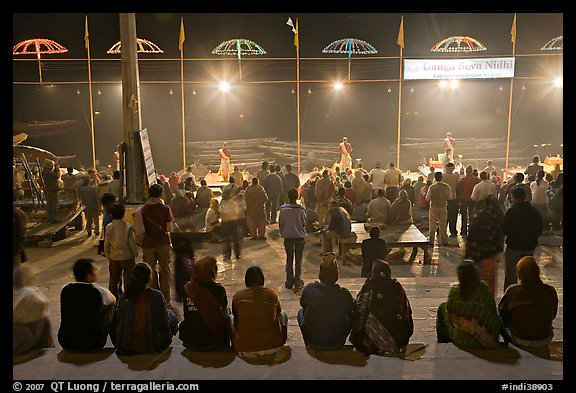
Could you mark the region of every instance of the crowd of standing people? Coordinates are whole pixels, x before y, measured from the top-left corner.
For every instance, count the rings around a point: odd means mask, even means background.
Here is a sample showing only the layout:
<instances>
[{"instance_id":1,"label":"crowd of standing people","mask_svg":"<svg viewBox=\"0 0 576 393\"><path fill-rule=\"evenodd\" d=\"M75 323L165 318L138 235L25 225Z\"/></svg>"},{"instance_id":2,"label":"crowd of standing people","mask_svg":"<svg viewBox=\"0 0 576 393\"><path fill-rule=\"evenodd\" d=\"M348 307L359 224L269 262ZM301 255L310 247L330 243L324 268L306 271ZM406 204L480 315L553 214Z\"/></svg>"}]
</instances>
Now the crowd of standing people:
<instances>
[{"instance_id":1,"label":"crowd of standing people","mask_svg":"<svg viewBox=\"0 0 576 393\"><path fill-rule=\"evenodd\" d=\"M543 283L533 256L541 233L562 230L563 173L549 179L535 156L533 164L504 182L496 175L492 161L476 176L470 164L462 177L451 161L446 163L442 171L432 170L433 179L411 181L391 162L384 171L378 161L370 172L360 164L352 169L345 137L341 150L346 167L314 169L303 185L289 164L283 167L263 161L261 170L248 180L229 173L219 201L203 179L198 185L190 167L180 176L174 171L167 180L163 175L147 191L148 199L126 221L124 204L111 192L99 198L97 175L84 176L65 189L67 198L85 206L87 236L100 235L99 216L104 205L103 254L109 259L109 288L94 285L98 273L90 259L80 259L72 266L76 282L66 285L61 292L61 322L57 338L64 350L85 351L104 347L108 334L120 354L153 353L167 348L177 333L186 348L199 351L231 350L243 357L265 356L278 352L287 341L287 318L275 289L266 286L263 270L256 264L245 269L245 288L235 292L229 305L225 289L217 280L217 261L209 255L193 261L187 280L177 280L176 290L183 305L183 315L172 302L172 233L206 233L213 242L221 243L224 263L242 259L241 238L267 241L267 227L278 223L285 250L286 289L302 290L297 320L306 346L321 349L341 348L348 338L357 350L366 353L402 353L415 330L409 298L386 260L389 249L380 234L385 225L406 225L427 218L430 244L451 247L459 245L448 239L460 236L465 240L465 259L458 267L458 283L451 287L447 302L438 307L436 325L438 342L452 342L461 347L494 348L508 342L521 346L547 345L553 337L552 323L557 311L558 301L555 289ZM35 346L44 347L54 345L46 334L46 303L41 294L27 288L22 278L22 235L14 235L14 310L32 304L39 311L33 322L18 320L19 313L14 313L14 355ZM337 284L339 272L332 240L353 236L352 221L371 223L370 238L362 243L363 264L359 275L367 279L355 299L347 289ZM317 281L305 284L301 277L304 248L308 232L318 233L322 259ZM44 178L56 180L56 196L46 196L49 221L57 220L52 201L58 202L60 171L53 163L46 163ZM502 253L505 264L504 297L495 305L497 264ZM22 228L22 216L14 213L14 228ZM144 262L135 262L140 248ZM119 183L109 187L118 191Z\"/></svg>"}]
</instances>

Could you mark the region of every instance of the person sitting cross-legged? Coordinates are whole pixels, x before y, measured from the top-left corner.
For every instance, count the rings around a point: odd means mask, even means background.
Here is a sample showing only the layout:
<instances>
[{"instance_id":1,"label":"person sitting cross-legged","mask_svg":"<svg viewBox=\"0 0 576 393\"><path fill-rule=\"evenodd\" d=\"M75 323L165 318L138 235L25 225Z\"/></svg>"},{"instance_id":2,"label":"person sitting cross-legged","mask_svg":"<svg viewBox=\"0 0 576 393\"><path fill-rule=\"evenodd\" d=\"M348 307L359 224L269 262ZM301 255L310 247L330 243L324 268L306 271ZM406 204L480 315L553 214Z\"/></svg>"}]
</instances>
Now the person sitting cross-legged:
<instances>
[{"instance_id":1,"label":"person sitting cross-legged","mask_svg":"<svg viewBox=\"0 0 576 393\"><path fill-rule=\"evenodd\" d=\"M316 349L338 349L344 345L350 332L352 313L354 301L349 290L337 284L339 272L335 253L328 253L323 256L319 271L319 281L307 284L303 289L300 299L301 307L297 314L297 319L305 344Z\"/></svg>"},{"instance_id":2,"label":"person sitting cross-legged","mask_svg":"<svg viewBox=\"0 0 576 393\"><path fill-rule=\"evenodd\" d=\"M194 263L192 279L185 284L184 289L185 296L184 301L184 318L179 327L179 337L186 348L195 351L228 351L230 347L230 313L225 288L215 281L217 273L217 260L211 256L204 256Z\"/></svg>"},{"instance_id":3,"label":"person sitting cross-legged","mask_svg":"<svg viewBox=\"0 0 576 393\"><path fill-rule=\"evenodd\" d=\"M552 323L557 314L558 300L556 289L550 285L543 283L540 277L540 269L534 257L530 256L524 256L518 261L516 269L519 282L508 287L498 306L500 316L505 327L509 333L513 344L523 347L540 347L548 345L554 336Z\"/></svg>"},{"instance_id":4,"label":"person sitting cross-legged","mask_svg":"<svg viewBox=\"0 0 576 393\"><path fill-rule=\"evenodd\" d=\"M76 261L73 266L73 270L76 282L67 284L62 288L60 296L61 320L58 332L58 340L62 348L71 351L90 351L100 349L105 346L111 329L116 307L116 299L110 290L94 284L97 280L97 269L92 259L83 258Z\"/></svg>"},{"instance_id":5,"label":"person sitting cross-legged","mask_svg":"<svg viewBox=\"0 0 576 393\"><path fill-rule=\"evenodd\" d=\"M19 355L24 353L33 349L54 347L51 332L51 326L49 316L49 302L47 297L36 287L29 286L30 283L28 277L32 276L30 275L27 266L18 266L13 268L13 355Z\"/></svg>"},{"instance_id":6,"label":"person sitting cross-legged","mask_svg":"<svg viewBox=\"0 0 576 393\"><path fill-rule=\"evenodd\" d=\"M445 343L452 342L460 348L499 348L499 337L502 330L502 324L499 316L491 289L485 281L481 280L479 270L474 260L465 260L457 267L458 283L451 287L447 302L443 302L438 308L436 319L436 328L438 343Z\"/></svg>"},{"instance_id":7,"label":"person sitting cross-legged","mask_svg":"<svg viewBox=\"0 0 576 393\"><path fill-rule=\"evenodd\" d=\"M152 272L148 264L143 262L135 264L126 292L122 294L118 300L114 325L110 335L119 355L127 355L147 353L160 353L171 345L172 338L178 331L178 320L175 314L167 307L167 303L162 293L158 290L148 287L151 280Z\"/></svg>"},{"instance_id":8,"label":"person sitting cross-legged","mask_svg":"<svg viewBox=\"0 0 576 393\"><path fill-rule=\"evenodd\" d=\"M388 263L381 259L377 259L373 262L371 276L367 279L356 297L350 339L356 350L365 353L399 353L404 351L413 333L414 327L412 316L412 311L409 300L401 283L392 277L391 269Z\"/></svg>"},{"instance_id":9,"label":"person sitting cross-legged","mask_svg":"<svg viewBox=\"0 0 576 393\"><path fill-rule=\"evenodd\" d=\"M232 339L234 352L243 357L255 357L275 354L287 341L287 314L283 311L277 292L271 288L264 287L264 274L259 266L250 266L245 272L245 282L246 288L241 289L234 294L232 302L233 324L233 334Z\"/></svg>"}]
</instances>

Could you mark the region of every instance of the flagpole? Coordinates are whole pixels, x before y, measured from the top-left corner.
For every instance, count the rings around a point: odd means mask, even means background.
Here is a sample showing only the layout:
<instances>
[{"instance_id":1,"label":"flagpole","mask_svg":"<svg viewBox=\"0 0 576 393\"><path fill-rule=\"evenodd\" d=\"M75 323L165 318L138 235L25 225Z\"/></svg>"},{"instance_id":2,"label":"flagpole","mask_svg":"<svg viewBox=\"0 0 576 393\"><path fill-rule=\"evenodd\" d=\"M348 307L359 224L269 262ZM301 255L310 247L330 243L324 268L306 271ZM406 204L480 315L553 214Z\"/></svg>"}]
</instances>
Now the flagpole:
<instances>
[{"instance_id":1,"label":"flagpole","mask_svg":"<svg viewBox=\"0 0 576 393\"><path fill-rule=\"evenodd\" d=\"M36 42L37 56L38 61L39 75L39 80L41 84L43 83L42 79L41 66L41 57L39 51L38 45Z\"/></svg>"},{"instance_id":2,"label":"flagpole","mask_svg":"<svg viewBox=\"0 0 576 393\"><path fill-rule=\"evenodd\" d=\"M95 154L95 145L94 122L93 102L92 93L92 84L91 73L90 50L88 28L88 20L86 14L85 23L85 43L87 51L88 70L89 88L89 97L90 111L91 133L92 157L92 166L95 172L97 172Z\"/></svg>"},{"instance_id":3,"label":"flagpole","mask_svg":"<svg viewBox=\"0 0 576 393\"><path fill-rule=\"evenodd\" d=\"M237 54L239 69L239 79L242 80L242 76L241 61L241 44L239 38L236 42L237 50Z\"/></svg>"},{"instance_id":4,"label":"flagpole","mask_svg":"<svg viewBox=\"0 0 576 393\"><path fill-rule=\"evenodd\" d=\"M349 38L347 41L348 60L348 83L350 83L351 77L351 58L352 52L351 41Z\"/></svg>"},{"instance_id":5,"label":"flagpole","mask_svg":"<svg viewBox=\"0 0 576 393\"><path fill-rule=\"evenodd\" d=\"M185 120L185 101L184 80L183 57L183 45L184 37L183 22L183 18L181 18L181 29L179 41L180 53L180 65L181 87L181 102L182 120L181 118L182 126L182 148L183 170L186 170L186 143Z\"/></svg>"},{"instance_id":6,"label":"flagpole","mask_svg":"<svg viewBox=\"0 0 576 393\"><path fill-rule=\"evenodd\" d=\"M300 110L300 81L299 58L299 54L298 19L297 17L296 24L296 29L297 43L296 47L297 65L297 173L300 179L301 167L301 133Z\"/></svg>"},{"instance_id":7,"label":"flagpole","mask_svg":"<svg viewBox=\"0 0 576 393\"><path fill-rule=\"evenodd\" d=\"M505 167L504 178L506 179L508 178L509 158L509 147L510 143L511 123L512 109L513 91L513 87L514 77L510 78L509 106L508 114L507 135L506 152ZM516 13L514 16L513 24L511 32L512 37L512 55L514 60L515 53L516 33Z\"/></svg>"},{"instance_id":8,"label":"flagpole","mask_svg":"<svg viewBox=\"0 0 576 393\"><path fill-rule=\"evenodd\" d=\"M398 105L397 128L397 156L396 167L400 169L400 155L401 117L401 110L402 88L402 67L403 65L402 60L402 56L404 43L403 20L403 16L402 16L399 34L398 41L400 48L399 86L398 99Z\"/></svg>"}]
</instances>

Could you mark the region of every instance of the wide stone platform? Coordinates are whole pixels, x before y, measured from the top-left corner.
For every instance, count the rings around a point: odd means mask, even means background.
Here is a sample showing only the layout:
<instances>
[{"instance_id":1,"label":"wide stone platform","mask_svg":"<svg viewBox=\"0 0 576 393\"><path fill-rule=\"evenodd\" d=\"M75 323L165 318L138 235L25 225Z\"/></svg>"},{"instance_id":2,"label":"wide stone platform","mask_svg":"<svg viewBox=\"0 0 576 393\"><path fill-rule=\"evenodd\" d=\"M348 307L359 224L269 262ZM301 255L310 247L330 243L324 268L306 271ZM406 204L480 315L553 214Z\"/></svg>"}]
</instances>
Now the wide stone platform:
<instances>
[{"instance_id":1,"label":"wide stone platform","mask_svg":"<svg viewBox=\"0 0 576 393\"><path fill-rule=\"evenodd\" d=\"M358 381L376 379L399 380L452 380L559 381L564 379L563 364L563 265L562 238L551 236L542 238L536 254L542 273L543 280L556 288L559 296L558 315L554 323L555 337L549 353L537 352L531 353L513 346L496 350L464 351L451 344L436 344L435 325L436 309L447 297L451 283L456 282L456 266L463 259L464 241L458 236L459 247L430 247L432 265L424 265L422 249L411 264L407 262L410 251L393 250L396 257L392 262L393 274L404 286L412 306L415 330L405 357L365 356L353 350L351 346L339 351L312 351L305 348L296 320L296 314L299 307L299 293L284 287L284 248L276 224L268 226L267 241L242 240L242 260L222 262L220 244L203 243L196 256L213 255L218 259L219 271L218 280L225 286L230 303L234 293L244 286L244 272L252 263L261 266L267 279L265 285L276 289L289 319L288 341L284 349L274 356L248 362L229 353L199 353L185 350L177 336L173 338L172 347L159 355L117 356L110 342L104 350L89 354L74 354L63 351L55 340L55 347L19 356L13 358L13 380L185 380L190 381L213 380L319 380L342 379ZM59 294L62 286L73 279L71 266L80 257L92 257L100 268L99 285L108 286L108 262L96 253L97 237L86 238L84 231L53 244L51 249L27 248L30 261L26 263L35 270L38 284L51 301L50 315L54 340L59 326ZM319 238L309 233L304 253L303 278L306 283L317 279L320 260L320 249L312 245ZM340 266L340 284L356 295L365 280L360 278L360 265ZM504 275L504 260L499 263L497 301L501 298ZM181 309L182 304L172 301L173 305Z\"/></svg>"}]
</instances>

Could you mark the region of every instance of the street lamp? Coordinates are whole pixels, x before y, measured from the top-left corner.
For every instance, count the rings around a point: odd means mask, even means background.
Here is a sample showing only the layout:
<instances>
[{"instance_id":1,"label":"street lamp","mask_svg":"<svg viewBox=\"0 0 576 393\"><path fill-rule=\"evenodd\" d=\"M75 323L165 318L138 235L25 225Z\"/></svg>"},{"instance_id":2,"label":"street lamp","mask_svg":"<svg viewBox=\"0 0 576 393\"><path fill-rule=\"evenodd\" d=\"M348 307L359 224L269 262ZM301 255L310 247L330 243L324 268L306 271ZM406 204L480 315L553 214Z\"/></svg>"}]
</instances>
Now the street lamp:
<instances>
[{"instance_id":1,"label":"street lamp","mask_svg":"<svg viewBox=\"0 0 576 393\"><path fill-rule=\"evenodd\" d=\"M557 77L554 81L554 85L558 87L563 87L563 77Z\"/></svg>"},{"instance_id":2,"label":"street lamp","mask_svg":"<svg viewBox=\"0 0 576 393\"><path fill-rule=\"evenodd\" d=\"M223 81L219 83L219 87L222 92L228 92L230 88L229 82Z\"/></svg>"}]
</instances>

